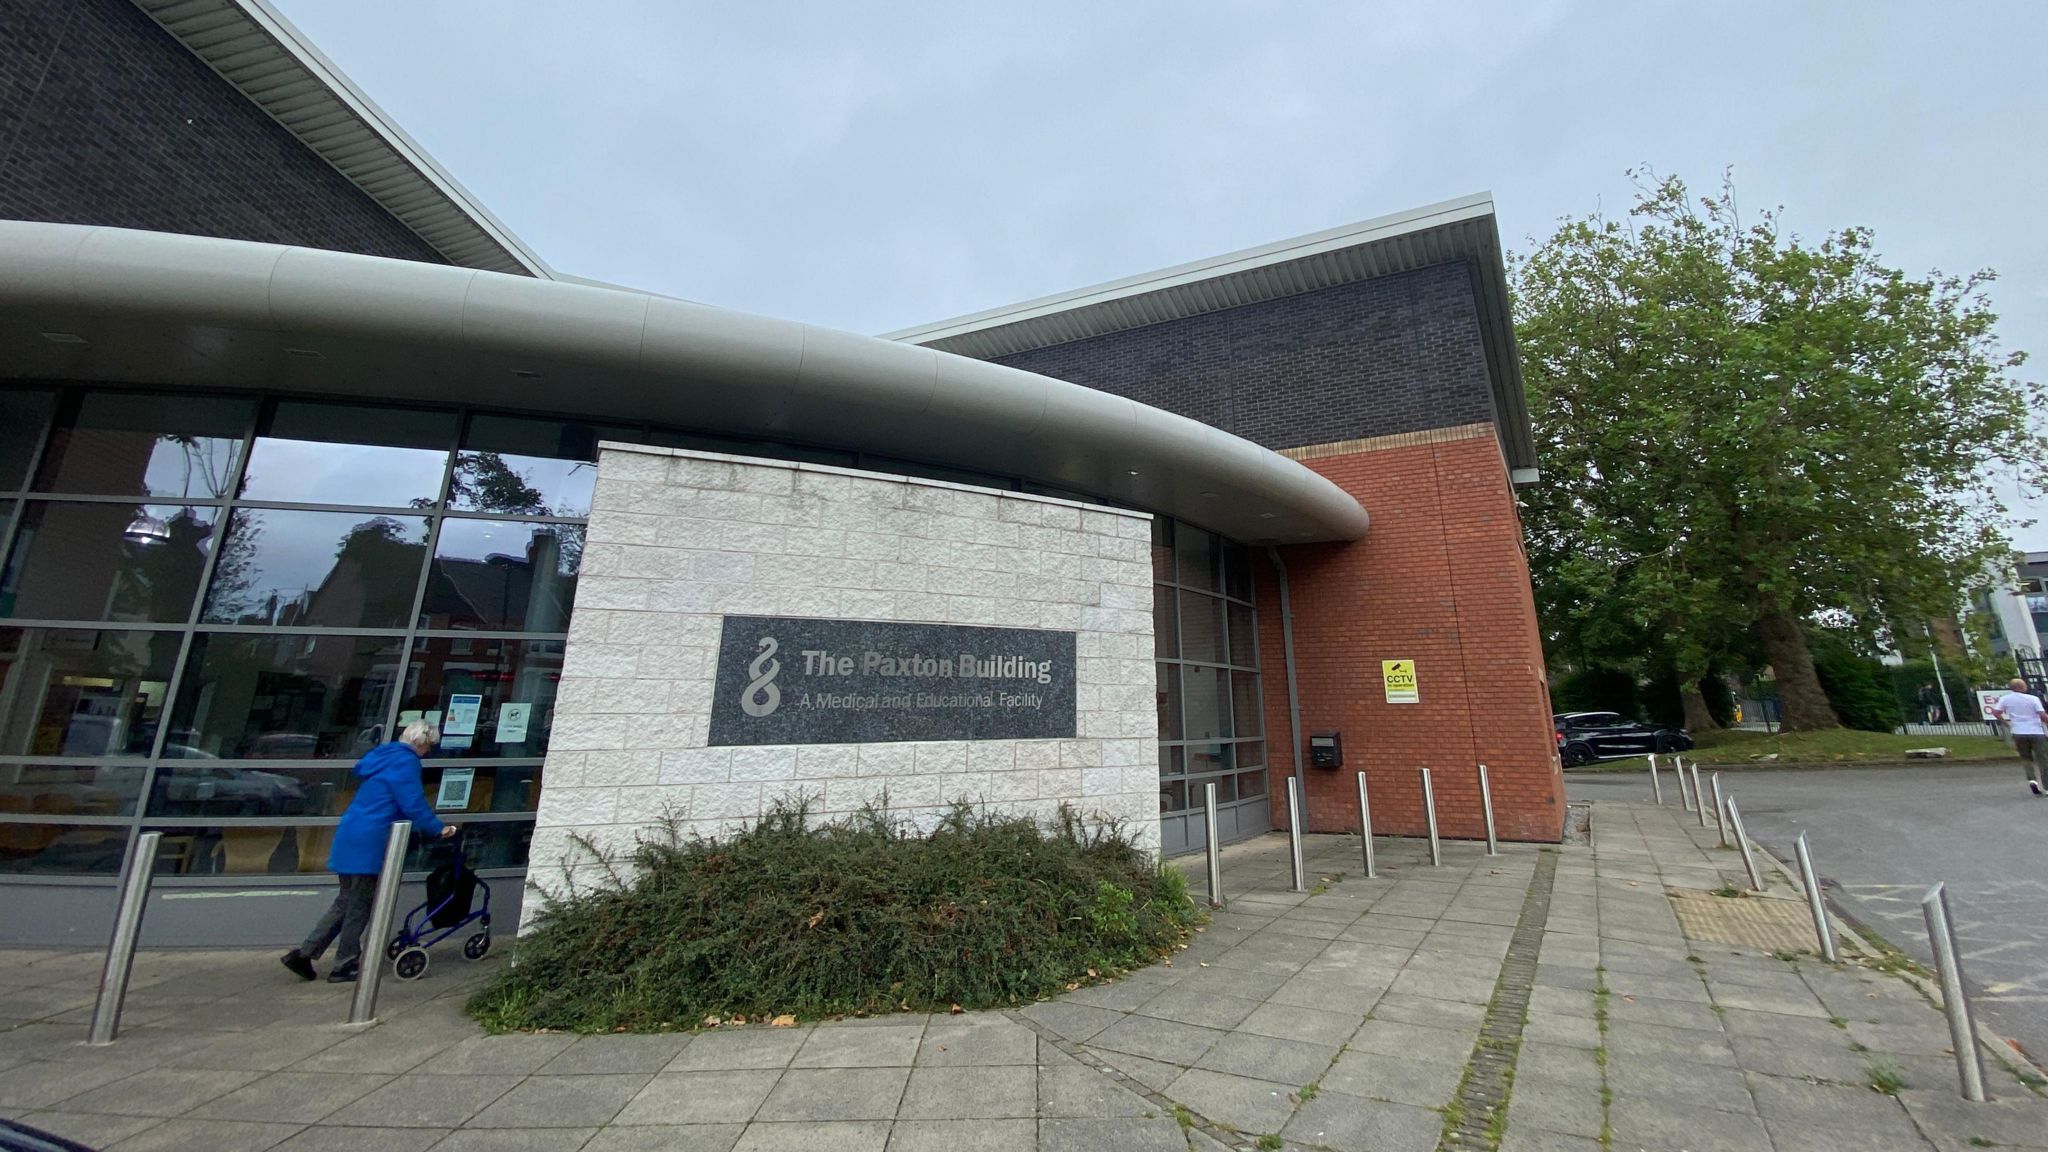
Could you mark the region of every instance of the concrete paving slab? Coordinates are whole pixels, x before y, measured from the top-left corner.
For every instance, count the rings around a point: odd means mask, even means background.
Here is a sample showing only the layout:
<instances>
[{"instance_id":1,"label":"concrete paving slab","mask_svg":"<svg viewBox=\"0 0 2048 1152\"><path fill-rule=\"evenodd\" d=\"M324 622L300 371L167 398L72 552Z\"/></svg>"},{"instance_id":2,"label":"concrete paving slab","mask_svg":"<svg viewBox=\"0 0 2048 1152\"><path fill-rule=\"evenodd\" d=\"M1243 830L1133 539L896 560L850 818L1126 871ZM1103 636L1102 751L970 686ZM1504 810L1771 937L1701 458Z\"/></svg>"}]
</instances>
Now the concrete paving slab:
<instances>
[{"instance_id":1,"label":"concrete paving slab","mask_svg":"<svg viewBox=\"0 0 2048 1152\"><path fill-rule=\"evenodd\" d=\"M668 1072L779 1069L786 1067L808 1038L803 1030L752 1027L744 1029L697 1033L662 1071Z\"/></svg>"},{"instance_id":2,"label":"concrete paving slab","mask_svg":"<svg viewBox=\"0 0 2048 1152\"><path fill-rule=\"evenodd\" d=\"M1114 1149L1118 1152L1187 1152L1188 1143L1177 1124L1171 1119L1115 1118L1078 1118L1074 1119L1045 1119L1038 1122L1038 1152L1101 1152L1105 1149Z\"/></svg>"},{"instance_id":3,"label":"concrete paving slab","mask_svg":"<svg viewBox=\"0 0 2048 1152\"><path fill-rule=\"evenodd\" d=\"M690 1040L686 1034L659 1034L583 1036L538 1069L541 1075L559 1075L644 1072L650 1074L660 1071L673 1062Z\"/></svg>"},{"instance_id":4,"label":"concrete paving slab","mask_svg":"<svg viewBox=\"0 0 2048 1152\"><path fill-rule=\"evenodd\" d=\"M960 1152L971 1149L975 1152L1033 1152L1037 1147L1037 1121L1025 1119L1006 1120L899 1120L894 1126L887 1145L888 1152Z\"/></svg>"},{"instance_id":5,"label":"concrete paving slab","mask_svg":"<svg viewBox=\"0 0 2048 1152\"><path fill-rule=\"evenodd\" d=\"M307 1124L317 1122L388 1082L392 1077L380 1074L309 1073L275 1072L199 1106L190 1113L196 1118L284 1122Z\"/></svg>"},{"instance_id":6,"label":"concrete paving slab","mask_svg":"<svg viewBox=\"0 0 2048 1152\"><path fill-rule=\"evenodd\" d=\"M1440 1112L1403 1104L1361 1099L1341 1094L1321 1095L1303 1105L1283 1129L1282 1136L1305 1145L1322 1145L1343 1152L1434 1152L1444 1122Z\"/></svg>"},{"instance_id":7,"label":"concrete paving slab","mask_svg":"<svg viewBox=\"0 0 2048 1152\"><path fill-rule=\"evenodd\" d=\"M658 1125L743 1124L750 1121L781 1077L781 1070L734 1069L714 1071L664 1072L653 1077L621 1110L613 1122L619 1125Z\"/></svg>"},{"instance_id":8,"label":"concrete paving slab","mask_svg":"<svg viewBox=\"0 0 2048 1152\"><path fill-rule=\"evenodd\" d=\"M459 1127L521 1082L521 1077L510 1075L446 1077L398 1077L358 1099L352 1107L326 1117L327 1124L409 1127L448 1129Z\"/></svg>"},{"instance_id":9,"label":"concrete paving slab","mask_svg":"<svg viewBox=\"0 0 2048 1152\"><path fill-rule=\"evenodd\" d=\"M761 1121L806 1121L893 1120L901 1103L910 1071L909 1067L889 1068L794 1068L785 1073L754 1116Z\"/></svg>"},{"instance_id":10,"label":"concrete paving slab","mask_svg":"<svg viewBox=\"0 0 2048 1152\"><path fill-rule=\"evenodd\" d=\"M1320 1087L1324 1091L1431 1108L1441 1108L1451 1100L1463 1076L1464 1068L1459 1064L1416 1061L1398 1057L1358 1051L1346 1051L1323 1076Z\"/></svg>"},{"instance_id":11,"label":"concrete paving slab","mask_svg":"<svg viewBox=\"0 0 2048 1152\"><path fill-rule=\"evenodd\" d=\"M521 1082L466 1123L469 1128L492 1128L601 1127L607 1124L654 1078L652 1072L563 1076L536 1075Z\"/></svg>"},{"instance_id":12,"label":"concrete paving slab","mask_svg":"<svg viewBox=\"0 0 2048 1152\"><path fill-rule=\"evenodd\" d=\"M905 1120L1031 1119L1037 1117L1037 1072L1036 1066L1000 1065L993 1066L921 1067L913 1069L895 1115Z\"/></svg>"},{"instance_id":13,"label":"concrete paving slab","mask_svg":"<svg viewBox=\"0 0 2048 1152\"><path fill-rule=\"evenodd\" d=\"M1294 1086L1267 1080L1193 1068L1175 1080L1164 1092L1169 1098L1181 1103L1202 1117L1247 1133L1278 1133L1295 1111Z\"/></svg>"},{"instance_id":14,"label":"concrete paving slab","mask_svg":"<svg viewBox=\"0 0 2048 1152\"><path fill-rule=\"evenodd\" d=\"M734 1152L882 1152L887 1145L890 1125L880 1122L839 1122L787 1122L757 1123L749 1126L734 1148Z\"/></svg>"},{"instance_id":15,"label":"concrete paving slab","mask_svg":"<svg viewBox=\"0 0 2048 1152\"><path fill-rule=\"evenodd\" d=\"M825 1024L809 1030L808 1037L791 1062L792 1068L852 1068L907 1067L914 1063L925 1029L920 1025L907 1026L891 1025L850 1027Z\"/></svg>"},{"instance_id":16,"label":"concrete paving slab","mask_svg":"<svg viewBox=\"0 0 2048 1152\"><path fill-rule=\"evenodd\" d=\"M601 1130L584 1147L582 1152L730 1152L745 1129L744 1124L701 1124L697 1125L658 1125L614 1126Z\"/></svg>"}]
</instances>

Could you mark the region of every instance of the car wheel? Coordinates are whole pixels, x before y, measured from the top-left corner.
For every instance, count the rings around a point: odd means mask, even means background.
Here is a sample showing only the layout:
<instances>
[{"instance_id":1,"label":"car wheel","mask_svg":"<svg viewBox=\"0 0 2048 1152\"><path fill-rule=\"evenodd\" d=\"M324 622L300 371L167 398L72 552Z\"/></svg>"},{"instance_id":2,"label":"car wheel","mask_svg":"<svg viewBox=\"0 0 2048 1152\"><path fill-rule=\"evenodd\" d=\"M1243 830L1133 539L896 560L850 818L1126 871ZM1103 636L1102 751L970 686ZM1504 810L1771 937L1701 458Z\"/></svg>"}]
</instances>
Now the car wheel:
<instances>
[{"instance_id":1,"label":"car wheel","mask_svg":"<svg viewBox=\"0 0 2048 1152\"><path fill-rule=\"evenodd\" d=\"M1593 761L1595 757L1590 747L1581 743L1575 743L1564 746L1562 757L1564 767L1576 767Z\"/></svg>"},{"instance_id":2,"label":"car wheel","mask_svg":"<svg viewBox=\"0 0 2048 1152\"><path fill-rule=\"evenodd\" d=\"M1669 754L1683 750L1676 738L1668 734L1660 734L1655 741L1655 751L1660 754Z\"/></svg>"}]
</instances>

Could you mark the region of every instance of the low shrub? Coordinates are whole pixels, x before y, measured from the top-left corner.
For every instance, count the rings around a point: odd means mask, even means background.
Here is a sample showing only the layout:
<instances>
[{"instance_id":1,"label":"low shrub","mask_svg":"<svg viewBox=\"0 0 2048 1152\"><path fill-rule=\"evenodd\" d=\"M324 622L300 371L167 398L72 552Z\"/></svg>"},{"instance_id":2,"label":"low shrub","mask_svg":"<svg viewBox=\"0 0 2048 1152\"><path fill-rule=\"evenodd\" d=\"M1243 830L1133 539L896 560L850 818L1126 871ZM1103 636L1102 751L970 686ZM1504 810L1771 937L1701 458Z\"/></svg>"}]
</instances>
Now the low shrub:
<instances>
[{"instance_id":1,"label":"low shrub","mask_svg":"<svg viewBox=\"0 0 2048 1152\"><path fill-rule=\"evenodd\" d=\"M1171 951L1200 917L1177 870L1158 866L1116 826L1087 821L1065 808L1050 825L958 807L926 834L874 811L815 825L802 808L784 806L738 834L717 840L681 835L672 822L622 859L608 859L585 841L577 845L602 878L594 885L544 898L535 929L517 942L512 963L472 999L469 1011L491 1029L650 1030L692 1027L710 1017L816 1016L1010 1005L1153 962Z\"/></svg>"}]
</instances>

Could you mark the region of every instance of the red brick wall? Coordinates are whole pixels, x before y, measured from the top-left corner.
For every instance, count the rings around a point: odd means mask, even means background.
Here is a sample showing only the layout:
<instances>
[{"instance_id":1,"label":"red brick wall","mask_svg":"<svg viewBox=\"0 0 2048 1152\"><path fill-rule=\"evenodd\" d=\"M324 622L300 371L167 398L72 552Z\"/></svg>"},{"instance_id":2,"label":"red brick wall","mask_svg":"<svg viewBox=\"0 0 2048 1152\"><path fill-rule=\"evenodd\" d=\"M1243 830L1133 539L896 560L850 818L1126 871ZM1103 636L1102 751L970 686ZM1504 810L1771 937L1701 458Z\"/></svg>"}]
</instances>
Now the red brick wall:
<instances>
[{"instance_id":1,"label":"red brick wall","mask_svg":"<svg viewBox=\"0 0 2048 1152\"><path fill-rule=\"evenodd\" d=\"M1418 768L1431 768L1441 835L1477 839L1485 835L1475 765L1487 764L1499 834L1503 839L1557 841L1564 821L1564 789L1557 760L1538 629L1517 511L1501 451L1488 426L1477 436L1303 460L1358 498L1373 519L1365 539L1348 544L1285 547L1304 735L1332 727L1343 732L1345 767L1335 772L1305 766L1307 829L1338 832L1357 828L1356 771L1367 771L1376 832L1420 836L1426 833ZM1285 827L1290 734L1277 573L1265 562L1258 587L1267 730L1273 746L1271 790L1276 827ZM1416 661L1420 704L1385 703L1380 661L1410 658Z\"/></svg>"}]
</instances>

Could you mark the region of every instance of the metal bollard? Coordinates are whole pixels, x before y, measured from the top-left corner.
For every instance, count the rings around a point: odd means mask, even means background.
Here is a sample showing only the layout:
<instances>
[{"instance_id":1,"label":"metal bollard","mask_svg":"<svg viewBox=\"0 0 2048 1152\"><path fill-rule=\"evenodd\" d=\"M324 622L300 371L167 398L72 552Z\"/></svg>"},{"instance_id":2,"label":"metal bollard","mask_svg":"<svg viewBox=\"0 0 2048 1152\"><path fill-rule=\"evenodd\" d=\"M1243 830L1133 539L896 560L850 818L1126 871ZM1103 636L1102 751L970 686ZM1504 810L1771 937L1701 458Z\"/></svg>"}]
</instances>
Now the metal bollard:
<instances>
[{"instance_id":1,"label":"metal bollard","mask_svg":"<svg viewBox=\"0 0 2048 1152\"><path fill-rule=\"evenodd\" d=\"M388 962L385 951L391 932L404 860L413 825L410 821L399 821L391 825L368 926L364 929L362 955L348 1023L361 1024L374 1022L378 994L384 967Z\"/></svg>"},{"instance_id":2,"label":"metal bollard","mask_svg":"<svg viewBox=\"0 0 2048 1152\"><path fill-rule=\"evenodd\" d=\"M1207 841L1207 875L1210 907L1219 909L1225 907L1221 889L1221 868L1217 808L1217 784L1212 781L1205 785L1205 812L1204 823Z\"/></svg>"},{"instance_id":3,"label":"metal bollard","mask_svg":"<svg viewBox=\"0 0 2048 1152\"><path fill-rule=\"evenodd\" d=\"M1704 793L1702 791L1698 772L1697 761L1688 766L1699 824L1702 829L1708 827L1708 819Z\"/></svg>"},{"instance_id":4,"label":"metal bollard","mask_svg":"<svg viewBox=\"0 0 2048 1152\"><path fill-rule=\"evenodd\" d=\"M1720 847L1725 848L1730 847L1727 811L1720 780L1720 772L1714 772L1711 776L1711 787L1715 803L1716 819Z\"/></svg>"},{"instance_id":5,"label":"metal bollard","mask_svg":"<svg viewBox=\"0 0 2048 1152\"><path fill-rule=\"evenodd\" d=\"M1662 795L1661 784L1658 773L1656 754L1651 752L1648 757L1650 779L1652 783L1654 802L1660 806L1664 803Z\"/></svg>"},{"instance_id":6,"label":"metal bollard","mask_svg":"<svg viewBox=\"0 0 2048 1152\"><path fill-rule=\"evenodd\" d=\"M1364 874L1367 879L1377 877L1367 779L1364 770L1357 773L1357 784L1360 818L1360 829L1363 851Z\"/></svg>"},{"instance_id":7,"label":"metal bollard","mask_svg":"<svg viewBox=\"0 0 2048 1152\"><path fill-rule=\"evenodd\" d=\"M1729 797L1726 802L1731 824L1748 874L1754 891L1761 892L1766 890L1765 884L1756 864L1750 843L1746 835L1737 804L1733 797Z\"/></svg>"},{"instance_id":8,"label":"metal bollard","mask_svg":"<svg viewBox=\"0 0 2048 1152\"><path fill-rule=\"evenodd\" d=\"M1822 957L1830 963L1838 962L1839 958L1831 926L1827 918L1818 878L1813 865L1806 833L1802 829L1795 843L1796 859L1800 872Z\"/></svg>"},{"instance_id":9,"label":"metal bollard","mask_svg":"<svg viewBox=\"0 0 2048 1152\"><path fill-rule=\"evenodd\" d=\"M1426 812L1430 854L1432 866L1441 866L1440 842L1430 770L1427 767L1420 769L1422 789Z\"/></svg>"},{"instance_id":10,"label":"metal bollard","mask_svg":"<svg viewBox=\"0 0 2048 1152\"><path fill-rule=\"evenodd\" d=\"M1499 855L1493 806L1491 800L1487 767L1483 763L1478 765L1478 776L1485 822L1487 849L1487 856L1495 856Z\"/></svg>"},{"instance_id":11,"label":"metal bollard","mask_svg":"<svg viewBox=\"0 0 2048 1152\"><path fill-rule=\"evenodd\" d=\"M1682 809L1689 812L1694 810L1693 798L1688 794L1686 779L1686 766L1681 756L1674 754L1672 758L1673 768L1679 787Z\"/></svg>"},{"instance_id":12,"label":"metal bollard","mask_svg":"<svg viewBox=\"0 0 2048 1152\"><path fill-rule=\"evenodd\" d=\"M122 874L119 900L89 1031L88 1045L102 1046L112 1044L116 1038L157 855L161 832L144 832L139 837Z\"/></svg>"},{"instance_id":13,"label":"metal bollard","mask_svg":"<svg viewBox=\"0 0 2048 1152\"><path fill-rule=\"evenodd\" d=\"M1953 926L1944 883L1937 883L1922 900L1923 913L1936 963L1963 1097L1972 1102L1986 1102L1982 1057L1975 1041L1973 1017L1966 998L1962 973L1954 941Z\"/></svg>"},{"instance_id":14,"label":"metal bollard","mask_svg":"<svg viewBox=\"0 0 2048 1152\"><path fill-rule=\"evenodd\" d=\"M1293 890L1297 892L1307 891L1301 827L1303 810L1300 795L1300 782L1298 777L1290 776L1286 779L1288 784L1289 822Z\"/></svg>"}]
</instances>

